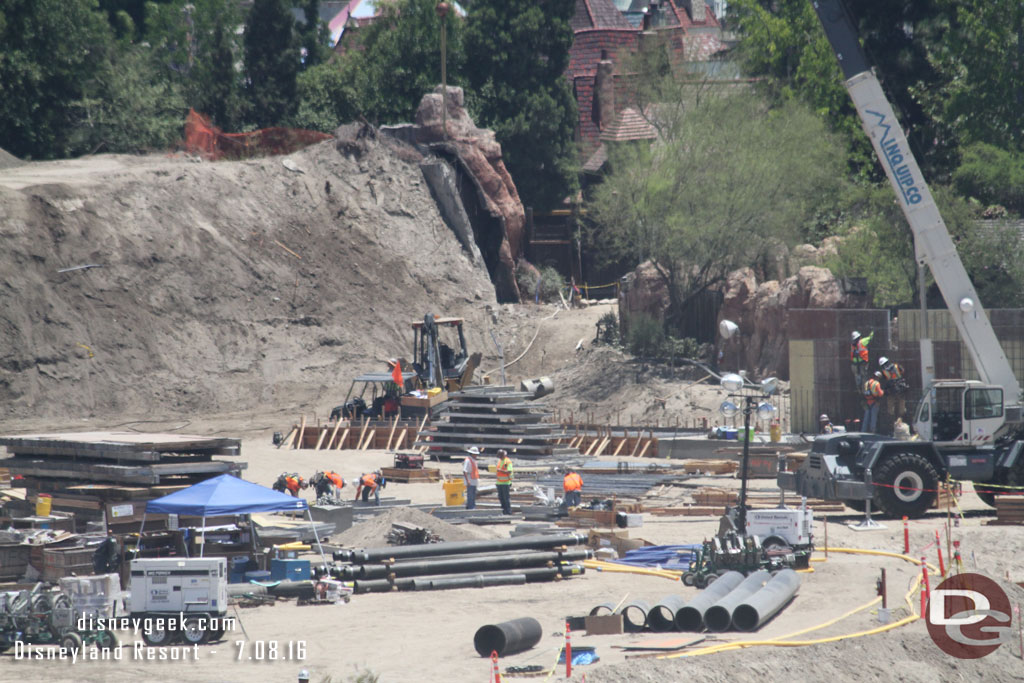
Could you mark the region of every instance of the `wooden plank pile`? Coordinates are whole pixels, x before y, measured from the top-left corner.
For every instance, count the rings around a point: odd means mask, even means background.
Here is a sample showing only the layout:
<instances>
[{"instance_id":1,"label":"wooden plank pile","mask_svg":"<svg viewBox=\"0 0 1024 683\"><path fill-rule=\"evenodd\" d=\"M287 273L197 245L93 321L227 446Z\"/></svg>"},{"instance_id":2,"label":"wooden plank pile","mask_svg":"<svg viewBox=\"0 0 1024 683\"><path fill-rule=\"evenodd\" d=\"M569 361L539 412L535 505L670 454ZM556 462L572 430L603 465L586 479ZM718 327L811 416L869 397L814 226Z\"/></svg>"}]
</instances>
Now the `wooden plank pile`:
<instances>
[{"instance_id":1,"label":"wooden plank pile","mask_svg":"<svg viewBox=\"0 0 1024 683\"><path fill-rule=\"evenodd\" d=\"M739 461L731 460L686 459L683 463L683 471L688 474L729 474L737 472L739 468Z\"/></svg>"},{"instance_id":2,"label":"wooden plank pile","mask_svg":"<svg viewBox=\"0 0 1024 683\"><path fill-rule=\"evenodd\" d=\"M181 489L208 478L224 473L238 474L247 467L245 462L217 460L213 456L239 456L241 447L240 439L188 435L127 432L82 432L0 436L0 443L12 455L0 462L14 476L22 476L20 484L27 488L27 501L34 503L39 493L51 493L53 509L74 511L80 527L85 521L102 519L107 506L112 502L150 500Z\"/></svg>"},{"instance_id":3,"label":"wooden plank pile","mask_svg":"<svg viewBox=\"0 0 1024 683\"><path fill-rule=\"evenodd\" d=\"M510 386L478 386L451 393L446 404L447 421L436 422L426 429L420 431L414 446L425 448L429 456L446 459L465 456L465 449L474 446L480 448L483 455L496 456L498 449L505 449L514 458L533 458L579 456L578 448L558 445L561 427L546 421L551 415L542 403L526 400L533 397L533 393L518 391Z\"/></svg>"},{"instance_id":4,"label":"wooden plank pile","mask_svg":"<svg viewBox=\"0 0 1024 683\"><path fill-rule=\"evenodd\" d=\"M989 522L989 524L1004 525L1019 525L1024 524L1024 496L1020 495L998 495L995 497L996 509L996 519Z\"/></svg>"},{"instance_id":5,"label":"wooden plank pile","mask_svg":"<svg viewBox=\"0 0 1024 683\"><path fill-rule=\"evenodd\" d=\"M726 506L738 505L739 491L708 487L703 487L692 494L694 504L689 506L650 508L644 510L656 516L718 516L724 514ZM746 502L751 509L765 509L777 507L780 498L776 494L748 493ZM817 512L842 512L846 510L842 502L807 499L807 507Z\"/></svg>"},{"instance_id":6,"label":"wooden plank pile","mask_svg":"<svg viewBox=\"0 0 1024 683\"><path fill-rule=\"evenodd\" d=\"M433 482L440 481L441 477L440 469L434 468L411 469L405 468L381 467L381 472L388 482L408 483L415 482Z\"/></svg>"}]
</instances>

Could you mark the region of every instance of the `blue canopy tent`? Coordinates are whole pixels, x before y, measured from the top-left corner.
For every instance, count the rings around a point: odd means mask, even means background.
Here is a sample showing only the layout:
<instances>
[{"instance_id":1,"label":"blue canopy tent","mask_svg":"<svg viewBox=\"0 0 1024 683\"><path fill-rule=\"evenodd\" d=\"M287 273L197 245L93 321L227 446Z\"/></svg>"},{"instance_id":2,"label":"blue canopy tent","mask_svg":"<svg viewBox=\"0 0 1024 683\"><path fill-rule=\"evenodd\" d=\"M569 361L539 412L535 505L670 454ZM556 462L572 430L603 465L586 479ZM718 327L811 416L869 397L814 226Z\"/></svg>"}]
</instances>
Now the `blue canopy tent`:
<instances>
[{"instance_id":1,"label":"blue canopy tent","mask_svg":"<svg viewBox=\"0 0 1024 683\"><path fill-rule=\"evenodd\" d=\"M229 474L222 474L166 496L147 502L142 522L144 528L146 514L173 514L203 517L203 539L201 554L205 546L205 520L207 516L247 514L258 512L293 511L307 511L325 567L327 561L306 501L239 478Z\"/></svg>"}]
</instances>

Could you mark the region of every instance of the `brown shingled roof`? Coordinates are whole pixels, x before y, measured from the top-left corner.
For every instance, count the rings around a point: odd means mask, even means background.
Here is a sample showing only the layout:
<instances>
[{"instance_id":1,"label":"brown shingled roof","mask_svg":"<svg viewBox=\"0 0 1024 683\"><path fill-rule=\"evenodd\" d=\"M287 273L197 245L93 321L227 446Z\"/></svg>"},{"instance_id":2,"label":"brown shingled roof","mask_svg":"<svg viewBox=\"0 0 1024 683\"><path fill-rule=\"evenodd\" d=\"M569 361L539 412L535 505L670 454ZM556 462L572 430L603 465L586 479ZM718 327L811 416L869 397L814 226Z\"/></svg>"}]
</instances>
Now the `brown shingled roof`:
<instances>
[{"instance_id":1,"label":"brown shingled roof","mask_svg":"<svg viewBox=\"0 0 1024 683\"><path fill-rule=\"evenodd\" d=\"M572 19L572 28L576 31L592 28L621 28L632 29L633 27L617 8L612 0L576 0L576 11Z\"/></svg>"},{"instance_id":2,"label":"brown shingled roof","mask_svg":"<svg viewBox=\"0 0 1024 683\"><path fill-rule=\"evenodd\" d=\"M657 137L655 129L635 108L627 107L620 112L613 123L601 133L600 138L601 142L614 141L647 140L652 140Z\"/></svg>"}]
</instances>

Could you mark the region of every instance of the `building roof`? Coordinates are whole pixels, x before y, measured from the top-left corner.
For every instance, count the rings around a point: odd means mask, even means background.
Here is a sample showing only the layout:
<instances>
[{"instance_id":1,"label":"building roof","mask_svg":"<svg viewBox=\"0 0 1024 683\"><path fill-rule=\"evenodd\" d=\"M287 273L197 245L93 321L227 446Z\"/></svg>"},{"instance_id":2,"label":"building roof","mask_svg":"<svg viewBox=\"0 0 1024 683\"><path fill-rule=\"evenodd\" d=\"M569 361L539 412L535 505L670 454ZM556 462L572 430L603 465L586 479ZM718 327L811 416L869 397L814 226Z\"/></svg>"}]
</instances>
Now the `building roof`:
<instances>
[{"instance_id":1,"label":"building roof","mask_svg":"<svg viewBox=\"0 0 1024 683\"><path fill-rule=\"evenodd\" d=\"M609 28L632 29L633 27L618 9L612 0L576 0L576 9L571 20L571 25L574 31L599 28Z\"/></svg>"},{"instance_id":2,"label":"building roof","mask_svg":"<svg viewBox=\"0 0 1024 683\"><path fill-rule=\"evenodd\" d=\"M600 137L601 142L614 142L644 140L652 140L656 138L657 134L654 128L640 113L636 108L626 107L619 113L614 122L601 132Z\"/></svg>"}]
</instances>

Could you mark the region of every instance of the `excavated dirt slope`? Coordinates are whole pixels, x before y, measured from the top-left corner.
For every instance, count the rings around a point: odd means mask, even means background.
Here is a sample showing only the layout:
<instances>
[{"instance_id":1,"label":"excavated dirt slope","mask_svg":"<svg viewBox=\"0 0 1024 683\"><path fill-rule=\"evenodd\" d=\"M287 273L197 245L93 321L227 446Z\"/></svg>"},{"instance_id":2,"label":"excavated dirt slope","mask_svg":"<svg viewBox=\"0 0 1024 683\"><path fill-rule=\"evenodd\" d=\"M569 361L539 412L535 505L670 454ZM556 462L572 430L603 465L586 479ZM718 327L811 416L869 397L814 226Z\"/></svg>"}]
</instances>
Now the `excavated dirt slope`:
<instances>
[{"instance_id":1,"label":"excavated dirt slope","mask_svg":"<svg viewBox=\"0 0 1024 683\"><path fill-rule=\"evenodd\" d=\"M496 299L484 265L474 263L442 221L418 168L418 152L399 143L381 139L359 159L344 157L330 141L288 156L236 162L201 162L187 158L108 156L0 168L0 391L0 418L167 415L231 411L335 401L356 373L384 369L379 359L411 353L410 322L428 311L484 319L486 306ZM469 344L484 348L484 325L469 325ZM61 269L86 265L98 266L61 273Z\"/></svg>"}]
</instances>

